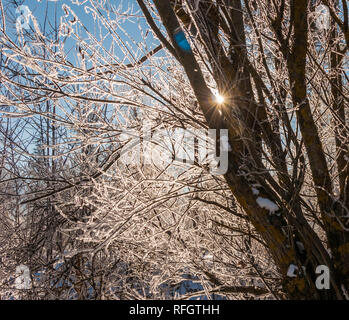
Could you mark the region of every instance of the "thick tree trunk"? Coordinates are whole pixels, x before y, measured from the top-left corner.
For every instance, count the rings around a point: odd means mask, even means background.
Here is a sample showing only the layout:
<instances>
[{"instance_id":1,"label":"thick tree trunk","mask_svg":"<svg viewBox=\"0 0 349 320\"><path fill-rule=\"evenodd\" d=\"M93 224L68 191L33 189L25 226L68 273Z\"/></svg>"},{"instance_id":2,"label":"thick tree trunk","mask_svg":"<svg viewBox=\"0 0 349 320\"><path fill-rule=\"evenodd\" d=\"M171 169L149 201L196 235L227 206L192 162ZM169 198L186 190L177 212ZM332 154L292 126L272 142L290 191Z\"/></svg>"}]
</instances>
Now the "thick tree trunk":
<instances>
[{"instance_id":1,"label":"thick tree trunk","mask_svg":"<svg viewBox=\"0 0 349 320\"><path fill-rule=\"evenodd\" d=\"M291 299L342 299L341 280L347 285L348 259L348 238L337 222L338 216L331 197L332 187L324 153L313 118L307 96L305 67L306 63L308 24L307 19L308 1L300 0L293 0L291 13L294 23L294 38L292 47L290 52L285 51L292 88L292 98L294 106L298 106L297 115L309 161L325 228L333 256L332 260L316 233L312 229L304 217L299 204L292 207L285 206L291 189L278 195L262 181L267 178L271 183L275 182L271 176L255 174L264 168L261 158L261 136L268 143L274 160L283 174L278 175L283 186L291 188L290 178L287 173L285 160L282 156L280 136L274 133L270 126L264 106L255 103L251 82L252 68L249 64L246 52L246 41L244 35L244 25L240 0L231 1L231 24L233 28L231 56L229 60L223 53L214 37L218 33L219 11L212 5L200 4L198 8L204 10L205 16L201 16L201 20L195 24L180 6L180 1L174 9L170 0L153 0L169 36L177 58L183 66L202 110L210 127L214 129L229 129L229 140L233 150L229 152L229 168L225 178L233 194L246 213L249 219L266 243L283 279L283 287L287 297ZM182 49L175 40L175 34L180 28L178 17L185 26L189 26L206 42L210 42L208 56L215 55L217 64L214 68L215 72L214 76L219 87L230 100L221 110L222 115L218 114L212 97L192 51ZM316 277L315 269L320 265L327 265L331 271L331 290L318 290L315 285ZM278 206L279 210L273 213L261 207L258 201L263 198L269 200ZM290 276L290 270L295 267L299 270L296 276ZM257 184L262 186L258 188L258 194L252 192L252 187ZM196 30L192 25L199 26L205 25L206 30ZM207 21L203 23L206 16Z\"/></svg>"}]
</instances>

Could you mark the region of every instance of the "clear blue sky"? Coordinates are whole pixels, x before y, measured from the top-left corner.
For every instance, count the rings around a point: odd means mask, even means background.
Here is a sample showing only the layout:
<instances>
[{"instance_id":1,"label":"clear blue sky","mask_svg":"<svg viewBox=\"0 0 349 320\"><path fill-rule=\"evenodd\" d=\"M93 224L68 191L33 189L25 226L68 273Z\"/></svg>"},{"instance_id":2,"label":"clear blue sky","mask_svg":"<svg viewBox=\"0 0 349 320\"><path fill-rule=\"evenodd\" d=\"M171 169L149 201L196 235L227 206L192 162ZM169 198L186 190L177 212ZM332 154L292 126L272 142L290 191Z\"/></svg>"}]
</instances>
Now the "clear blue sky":
<instances>
[{"instance_id":1,"label":"clear blue sky","mask_svg":"<svg viewBox=\"0 0 349 320\"><path fill-rule=\"evenodd\" d=\"M28 7L39 24L41 31L47 34L50 31L55 28L55 19L59 25L60 17L66 15L61 6L66 5L70 7L78 17L86 28L93 34L95 29L95 24L91 13L85 13L85 6L89 6L89 0L39 0L18 0L18 5L23 5ZM137 42L145 42L139 30L139 24L144 33L149 28L144 18L133 18L133 21L126 21L122 26L133 39ZM132 8L131 12L135 14L138 10L140 16L141 14L136 0L110 0L109 4L121 10L118 11L125 12L128 8ZM71 49L70 57L74 58L76 51L76 43L70 40L68 40L65 47L67 52ZM152 49L157 45L158 41L153 38L150 32L147 37L147 44L150 49ZM104 43L104 47L108 49L111 44L111 38L106 36ZM15 13L14 16L18 18L20 13ZM78 2L85 4L79 5L75 4ZM74 18L70 13L69 18L70 19ZM83 32L80 34L84 37ZM14 6L12 10L16 10ZM122 55L121 50L120 53Z\"/></svg>"}]
</instances>

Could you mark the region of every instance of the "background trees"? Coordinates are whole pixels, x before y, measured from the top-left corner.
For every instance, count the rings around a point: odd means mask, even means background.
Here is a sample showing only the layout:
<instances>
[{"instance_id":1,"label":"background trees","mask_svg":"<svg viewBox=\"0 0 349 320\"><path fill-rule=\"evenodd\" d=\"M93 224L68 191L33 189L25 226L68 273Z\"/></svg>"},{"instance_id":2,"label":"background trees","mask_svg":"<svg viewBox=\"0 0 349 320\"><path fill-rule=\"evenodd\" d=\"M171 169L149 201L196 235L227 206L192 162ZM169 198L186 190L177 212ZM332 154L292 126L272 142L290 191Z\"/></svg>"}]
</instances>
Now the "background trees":
<instances>
[{"instance_id":1,"label":"background trees","mask_svg":"<svg viewBox=\"0 0 349 320\"><path fill-rule=\"evenodd\" d=\"M24 155L32 154L33 143L25 142L39 132L42 151L31 157L20 173L10 163L11 156L5 154L3 167L11 173L11 181L22 184L24 189L15 193L26 213L23 224L32 252L19 241L22 250L11 258L30 265L32 271L44 273L33 288L40 287L45 297L100 298L170 297L180 294L184 297L217 294L231 298L263 297L309 299L343 299L347 297L348 279L348 245L347 218L349 203L347 76L348 14L346 1L259 1L221 0L217 1L161 0L117 3L89 0L56 4L56 23L50 25L52 34L44 28L45 23L33 14L28 30L21 29L16 39L9 30L2 4L1 55L1 95L2 113L15 121L25 133L9 140L9 130L2 131L4 149L10 145L21 167ZM180 129L209 129L229 129L229 168L224 176L212 175L208 157L199 162L185 163L175 160L184 142L174 131ZM140 136L144 146L147 141L144 124L154 131L167 132L167 138L152 140L161 151L156 162L144 147L141 157L148 159L140 164L127 160L121 151L125 148L135 149L134 136ZM331 290L318 290L315 285L317 265L329 266L331 273ZM201 282L200 286L182 291L186 278ZM319 21L319 5L325 6L325 13ZM6 193L5 199L9 204L14 198ZM1 175L3 186L10 179ZM162 162L165 153L172 161ZM199 144L203 137L197 134L196 139ZM13 123L9 128L19 132ZM216 100L218 94L225 99Z\"/></svg>"}]
</instances>

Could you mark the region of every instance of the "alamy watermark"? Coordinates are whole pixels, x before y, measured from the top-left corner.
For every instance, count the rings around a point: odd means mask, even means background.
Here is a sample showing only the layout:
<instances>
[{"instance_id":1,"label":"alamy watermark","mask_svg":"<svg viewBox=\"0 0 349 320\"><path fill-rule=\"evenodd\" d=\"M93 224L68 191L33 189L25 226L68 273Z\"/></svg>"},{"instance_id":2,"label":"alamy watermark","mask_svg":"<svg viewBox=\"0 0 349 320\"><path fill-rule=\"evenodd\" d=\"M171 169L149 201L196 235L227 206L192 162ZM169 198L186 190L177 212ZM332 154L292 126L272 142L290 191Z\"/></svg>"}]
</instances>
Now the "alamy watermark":
<instances>
[{"instance_id":1,"label":"alamy watermark","mask_svg":"<svg viewBox=\"0 0 349 320\"><path fill-rule=\"evenodd\" d=\"M318 275L315 280L315 285L318 290L329 290L330 288L330 270L328 266L324 265L320 265L316 267L315 272ZM300 270L298 266L297 266L293 264L290 264L287 272L287 276L293 278L295 278L301 274L301 273L306 274L306 269L304 265ZM299 271L302 270L301 272Z\"/></svg>"},{"instance_id":2,"label":"alamy watermark","mask_svg":"<svg viewBox=\"0 0 349 320\"><path fill-rule=\"evenodd\" d=\"M15 288L18 289L27 290L32 288L32 284L29 267L25 265L22 264L18 266L17 265L16 269ZM324 265L320 265L316 267L315 273L319 276L317 276L315 281L315 285L318 290L329 290L330 288L330 270L328 266ZM287 276L290 276L289 272Z\"/></svg>"},{"instance_id":3,"label":"alamy watermark","mask_svg":"<svg viewBox=\"0 0 349 320\"><path fill-rule=\"evenodd\" d=\"M155 129L145 123L140 132L130 130L124 131L121 135L122 140L127 141L121 151L120 161L125 164L144 165L153 165L164 168L172 164L197 165L206 167L211 174L216 175L224 175L228 170L228 154L231 149L229 142L227 129L222 129L218 130L212 129L185 129L181 128L171 129Z\"/></svg>"},{"instance_id":4,"label":"alamy watermark","mask_svg":"<svg viewBox=\"0 0 349 320\"><path fill-rule=\"evenodd\" d=\"M315 284L317 289L320 290L325 290L323 289L329 290L330 288L330 270L328 266L324 265L319 265L314 272L320 276L317 276Z\"/></svg>"}]
</instances>

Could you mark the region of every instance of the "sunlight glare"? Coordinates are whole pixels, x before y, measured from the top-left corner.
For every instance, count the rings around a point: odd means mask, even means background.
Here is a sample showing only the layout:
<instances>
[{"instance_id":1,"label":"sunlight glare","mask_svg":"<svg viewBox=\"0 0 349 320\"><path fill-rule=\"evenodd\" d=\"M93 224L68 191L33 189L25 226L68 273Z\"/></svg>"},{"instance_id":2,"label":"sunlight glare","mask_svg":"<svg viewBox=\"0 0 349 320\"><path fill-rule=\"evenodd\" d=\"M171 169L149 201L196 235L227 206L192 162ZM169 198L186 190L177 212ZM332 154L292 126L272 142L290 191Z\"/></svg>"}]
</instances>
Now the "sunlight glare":
<instances>
[{"instance_id":1,"label":"sunlight glare","mask_svg":"<svg viewBox=\"0 0 349 320\"><path fill-rule=\"evenodd\" d=\"M223 96L219 94L217 94L216 97L216 101L218 104L222 104L224 101L225 100Z\"/></svg>"}]
</instances>

